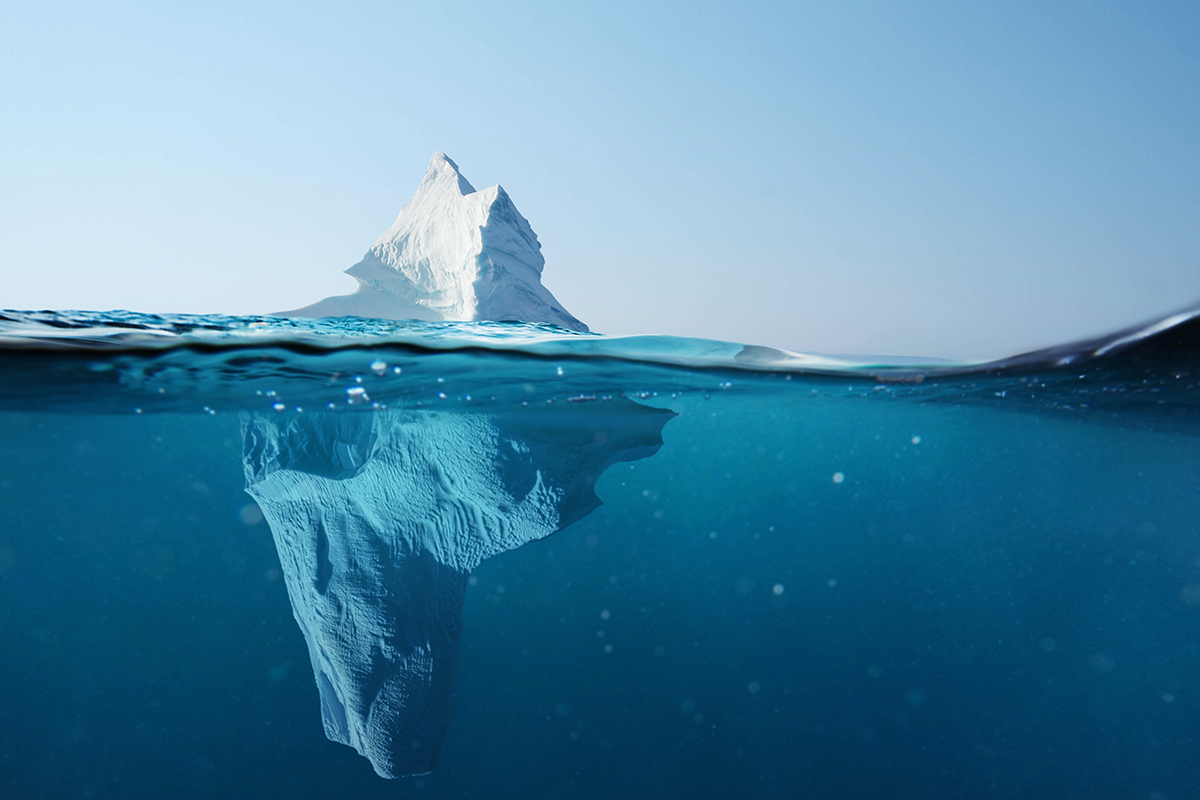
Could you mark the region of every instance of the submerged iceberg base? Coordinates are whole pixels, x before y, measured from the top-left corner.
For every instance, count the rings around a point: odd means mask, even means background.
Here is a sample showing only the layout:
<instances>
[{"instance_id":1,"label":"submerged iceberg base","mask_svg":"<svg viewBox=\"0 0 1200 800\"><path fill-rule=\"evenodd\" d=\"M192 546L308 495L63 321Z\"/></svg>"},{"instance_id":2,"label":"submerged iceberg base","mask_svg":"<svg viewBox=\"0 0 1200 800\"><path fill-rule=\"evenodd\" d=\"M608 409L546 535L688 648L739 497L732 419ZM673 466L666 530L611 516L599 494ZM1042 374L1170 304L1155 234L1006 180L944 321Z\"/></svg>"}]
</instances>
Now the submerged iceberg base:
<instances>
[{"instance_id":1,"label":"submerged iceberg base","mask_svg":"<svg viewBox=\"0 0 1200 800\"><path fill-rule=\"evenodd\" d=\"M273 532L294 613L306 639L320 696L326 736L357 749L383 778L426 773L434 767L452 719L464 597L469 573L484 559L554 533L600 505L592 485L611 464L650 456L662 445L661 428L675 414L619 399L590 405L495 415L422 411L381 411L372 413L242 414L246 487L261 508Z\"/></svg>"}]
</instances>

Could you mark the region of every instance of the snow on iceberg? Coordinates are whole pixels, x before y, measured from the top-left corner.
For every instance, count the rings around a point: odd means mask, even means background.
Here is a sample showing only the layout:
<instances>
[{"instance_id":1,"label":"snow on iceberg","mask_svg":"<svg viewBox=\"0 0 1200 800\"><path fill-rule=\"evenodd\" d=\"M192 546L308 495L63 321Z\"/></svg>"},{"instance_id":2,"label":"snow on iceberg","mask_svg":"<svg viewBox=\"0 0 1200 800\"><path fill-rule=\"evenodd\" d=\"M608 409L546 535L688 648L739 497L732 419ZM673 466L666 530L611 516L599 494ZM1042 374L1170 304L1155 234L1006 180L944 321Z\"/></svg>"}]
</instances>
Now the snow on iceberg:
<instances>
[{"instance_id":1,"label":"snow on iceberg","mask_svg":"<svg viewBox=\"0 0 1200 800\"><path fill-rule=\"evenodd\" d=\"M261 508L275 538L294 614L306 638L319 692L325 732L330 739L355 747L383 777L423 774L432 770L445 740L453 711L464 598L470 572L484 559L561 530L601 505L592 487L611 464L645 458L662 447L661 429L675 413L618 400L498 414L392 411L368 413L242 414L246 487Z\"/></svg>"},{"instance_id":2,"label":"snow on iceberg","mask_svg":"<svg viewBox=\"0 0 1200 800\"><path fill-rule=\"evenodd\" d=\"M587 326L565 310L540 281L545 262L535 233L500 185L476 191L445 153L436 152L422 182L395 221L358 263L345 271L360 283L353 294L330 297L295 311L283 312L285 316L312 317L354 316L401 320L444 321L512 320L554 324L573 330L588 331Z\"/></svg>"}]
</instances>

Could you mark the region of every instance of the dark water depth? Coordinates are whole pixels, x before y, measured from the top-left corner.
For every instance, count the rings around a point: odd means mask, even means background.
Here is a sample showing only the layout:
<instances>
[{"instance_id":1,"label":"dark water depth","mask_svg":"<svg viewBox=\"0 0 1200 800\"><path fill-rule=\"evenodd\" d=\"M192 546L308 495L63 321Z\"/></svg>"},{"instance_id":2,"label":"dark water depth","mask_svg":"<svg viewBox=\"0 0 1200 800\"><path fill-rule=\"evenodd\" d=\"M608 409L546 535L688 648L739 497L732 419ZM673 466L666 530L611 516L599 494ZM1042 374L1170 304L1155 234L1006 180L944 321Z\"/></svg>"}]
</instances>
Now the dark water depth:
<instances>
[{"instance_id":1,"label":"dark water depth","mask_svg":"<svg viewBox=\"0 0 1200 800\"><path fill-rule=\"evenodd\" d=\"M595 337L505 348L415 348L412 341L364 350L263 343L231 355L222 348L97 349L95 342L53 348L21 341L0 357L0 797L344 797L1183 798L1200 796L1200 406L1193 319L1096 356L1101 346L999 365L885 369L843 364L806 369L734 347L680 354L679 342L649 343L678 357L644 359ZM433 773L384 781L353 749L326 739L307 646L294 617L271 530L245 489L243 412L366 415L435 408L450 414L486 414L519 406L532 426L551 409L596 409L624 398L673 411L656 454L607 466L593 487L604 505L555 534L485 560L472 572L463 609L456 714Z\"/></svg>"}]
</instances>

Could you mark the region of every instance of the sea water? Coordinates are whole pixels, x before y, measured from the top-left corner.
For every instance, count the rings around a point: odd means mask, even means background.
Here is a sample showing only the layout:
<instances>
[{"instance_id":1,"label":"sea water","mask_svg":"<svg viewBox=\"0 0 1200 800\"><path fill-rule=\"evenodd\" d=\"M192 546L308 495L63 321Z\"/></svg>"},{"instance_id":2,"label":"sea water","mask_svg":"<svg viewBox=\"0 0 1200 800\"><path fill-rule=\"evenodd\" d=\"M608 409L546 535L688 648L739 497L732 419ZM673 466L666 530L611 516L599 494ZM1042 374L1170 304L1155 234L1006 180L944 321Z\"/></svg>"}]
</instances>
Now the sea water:
<instances>
[{"instance_id":1,"label":"sea water","mask_svg":"<svg viewBox=\"0 0 1200 800\"><path fill-rule=\"evenodd\" d=\"M893 365L798 356L760 348L656 337L614 339L517 324L460 325L5 312L0 328L0 787L3 797L1086 797L1185 798L1200 790L1200 327L1194 314L1137 332L988 365ZM247 420L361 420L488 419L519 413L526 429L563 437L620 427L600 419L619 403L664 410L658 450L606 464L591 487L602 504L552 535L482 560L465 579L453 719L432 773L386 781L353 748L327 740L312 662L265 510L247 494Z\"/></svg>"}]
</instances>

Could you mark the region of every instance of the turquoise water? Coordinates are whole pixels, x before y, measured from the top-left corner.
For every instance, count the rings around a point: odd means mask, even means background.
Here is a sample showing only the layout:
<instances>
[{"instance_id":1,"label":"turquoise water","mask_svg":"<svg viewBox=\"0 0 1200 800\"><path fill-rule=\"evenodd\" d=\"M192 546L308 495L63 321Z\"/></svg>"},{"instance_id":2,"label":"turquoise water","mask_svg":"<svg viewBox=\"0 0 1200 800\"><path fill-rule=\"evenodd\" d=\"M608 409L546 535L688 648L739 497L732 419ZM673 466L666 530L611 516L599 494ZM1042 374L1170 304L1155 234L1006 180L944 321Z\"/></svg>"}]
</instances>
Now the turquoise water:
<instances>
[{"instance_id":1,"label":"turquoise water","mask_svg":"<svg viewBox=\"0 0 1200 800\"><path fill-rule=\"evenodd\" d=\"M0 792L11 797L977 797L1193 797L1200 774L1200 323L1189 313L1143 330L986 365L880 364L665 337L611 338L515 324L429 324L4 312L0 325L0 624ZM616 441L635 419L656 425L587 483L602 503L553 534L482 560L465 579L453 719L430 774L385 780L353 748L327 740L309 650L288 598L290 585L266 513L247 492L247 421L349 430L399 417L414 424L517 418L529 441Z\"/></svg>"}]
</instances>

